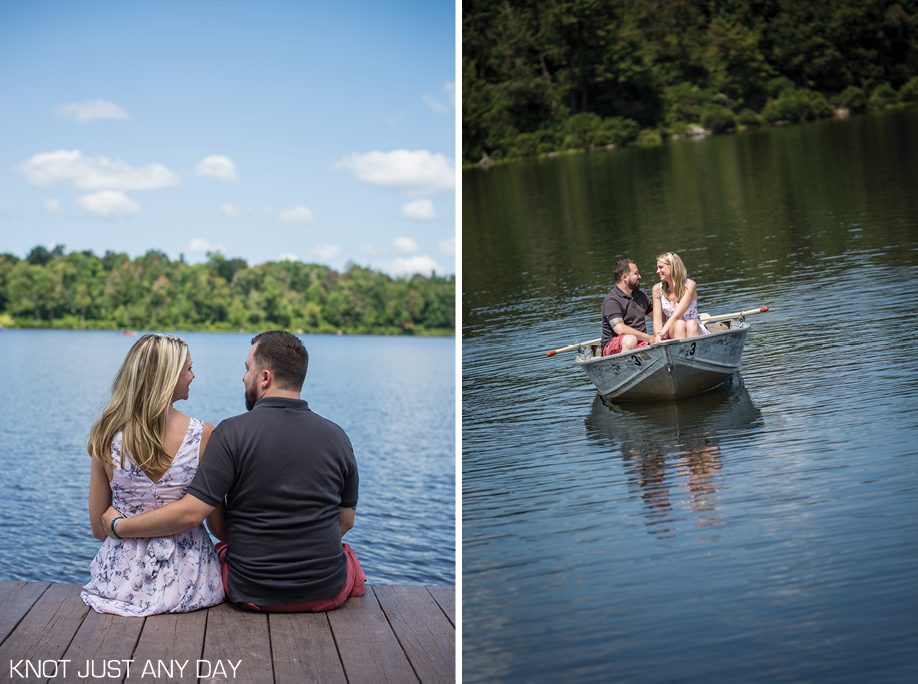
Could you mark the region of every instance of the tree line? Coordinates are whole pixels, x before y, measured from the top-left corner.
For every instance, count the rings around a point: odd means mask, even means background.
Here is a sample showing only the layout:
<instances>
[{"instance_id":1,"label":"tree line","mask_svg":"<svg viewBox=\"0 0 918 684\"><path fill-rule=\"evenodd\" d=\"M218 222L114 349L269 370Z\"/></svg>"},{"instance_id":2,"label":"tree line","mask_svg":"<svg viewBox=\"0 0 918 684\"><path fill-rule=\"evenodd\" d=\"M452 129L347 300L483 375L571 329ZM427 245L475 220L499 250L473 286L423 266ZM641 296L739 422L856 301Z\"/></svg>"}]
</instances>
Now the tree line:
<instances>
[{"instance_id":1,"label":"tree line","mask_svg":"<svg viewBox=\"0 0 918 684\"><path fill-rule=\"evenodd\" d=\"M696 131L693 127L719 132L826 117L841 109L850 113L918 103L918 0L467 0L463 2L462 101L462 154L464 164L623 144L651 144Z\"/></svg>"},{"instance_id":2,"label":"tree line","mask_svg":"<svg viewBox=\"0 0 918 684\"><path fill-rule=\"evenodd\" d=\"M352 264L341 273L322 265L291 261L271 262L249 267L245 260L208 252L206 263L189 265L182 258L172 262L163 252L152 250L132 260L126 254L108 251L100 258L91 251L65 253L64 245L51 250L38 246L23 260L12 254L0 254L0 321L4 326L106 329L253 331L275 328L307 333L410 334L453 335L455 330L455 276L396 278Z\"/></svg>"}]
</instances>

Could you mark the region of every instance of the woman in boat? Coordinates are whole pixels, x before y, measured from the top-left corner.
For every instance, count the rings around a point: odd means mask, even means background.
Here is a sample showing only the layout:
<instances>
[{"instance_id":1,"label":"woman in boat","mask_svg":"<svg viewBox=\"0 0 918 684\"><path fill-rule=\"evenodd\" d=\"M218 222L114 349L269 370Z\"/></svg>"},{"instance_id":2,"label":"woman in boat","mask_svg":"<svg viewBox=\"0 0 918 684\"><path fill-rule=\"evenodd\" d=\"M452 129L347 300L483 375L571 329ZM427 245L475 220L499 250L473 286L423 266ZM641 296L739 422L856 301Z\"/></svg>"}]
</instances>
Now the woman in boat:
<instances>
[{"instance_id":1,"label":"woman in boat","mask_svg":"<svg viewBox=\"0 0 918 684\"><path fill-rule=\"evenodd\" d=\"M696 283L687 277L686 269L680 257L675 252L667 252L657 257L656 270L661 282L653 286L653 324L655 337L659 340L672 339L682 339L709 333L698 316Z\"/></svg>"},{"instance_id":2,"label":"woman in boat","mask_svg":"<svg viewBox=\"0 0 918 684\"><path fill-rule=\"evenodd\" d=\"M191 356L185 341L177 337L147 333L134 344L114 379L109 403L91 429L88 448L91 459L89 514L93 535L103 543L90 566L91 581L82 590L81 599L96 612L132 616L185 612L220 604L225 598L220 564L211 539L203 525L169 537L120 539L116 520L112 527L113 538L105 535L101 518L111 504L127 515L137 515L183 497L194 476L200 459L214 426L184 415L172 406L176 401L188 399L190 384L194 378ZM223 507L218 507L207 521L217 535L223 534Z\"/></svg>"}]
</instances>

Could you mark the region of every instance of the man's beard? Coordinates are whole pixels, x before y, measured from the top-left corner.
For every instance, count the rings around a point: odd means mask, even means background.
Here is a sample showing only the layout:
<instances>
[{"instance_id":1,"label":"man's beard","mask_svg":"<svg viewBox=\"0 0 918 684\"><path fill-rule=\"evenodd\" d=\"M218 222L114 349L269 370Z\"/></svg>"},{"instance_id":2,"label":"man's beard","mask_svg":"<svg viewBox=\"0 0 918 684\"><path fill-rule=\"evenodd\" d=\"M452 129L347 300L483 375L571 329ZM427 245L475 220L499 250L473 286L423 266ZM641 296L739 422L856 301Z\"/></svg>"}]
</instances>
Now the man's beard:
<instances>
[{"instance_id":1,"label":"man's beard","mask_svg":"<svg viewBox=\"0 0 918 684\"><path fill-rule=\"evenodd\" d=\"M257 400L257 385L254 384L250 387L246 387L245 396L246 410L251 411L254 407Z\"/></svg>"},{"instance_id":2,"label":"man's beard","mask_svg":"<svg viewBox=\"0 0 918 684\"><path fill-rule=\"evenodd\" d=\"M640 286L640 281L638 281L632 286L631 287L632 291L638 291L641 289Z\"/></svg>"}]
</instances>

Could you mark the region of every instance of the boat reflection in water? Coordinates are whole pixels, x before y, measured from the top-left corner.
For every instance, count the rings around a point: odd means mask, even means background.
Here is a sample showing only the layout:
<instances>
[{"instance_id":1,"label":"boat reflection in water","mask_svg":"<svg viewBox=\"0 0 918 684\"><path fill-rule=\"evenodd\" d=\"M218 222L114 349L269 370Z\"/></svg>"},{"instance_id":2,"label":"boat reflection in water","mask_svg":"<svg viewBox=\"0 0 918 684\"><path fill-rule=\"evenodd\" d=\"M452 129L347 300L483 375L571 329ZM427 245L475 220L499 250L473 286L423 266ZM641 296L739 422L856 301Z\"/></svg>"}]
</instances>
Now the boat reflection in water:
<instances>
[{"instance_id":1,"label":"boat reflection in water","mask_svg":"<svg viewBox=\"0 0 918 684\"><path fill-rule=\"evenodd\" d=\"M723 524L719 501L722 482L723 450L737 440L746 441L761 429L764 421L737 373L720 387L700 395L677 402L632 403L622 404L604 403L600 396L595 397L590 414L586 420L586 433L589 438L603 444L606 449L620 451L631 491L642 498L649 532L663 539L676 536L678 521L691 517L696 528L710 528Z\"/></svg>"}]
</instances>

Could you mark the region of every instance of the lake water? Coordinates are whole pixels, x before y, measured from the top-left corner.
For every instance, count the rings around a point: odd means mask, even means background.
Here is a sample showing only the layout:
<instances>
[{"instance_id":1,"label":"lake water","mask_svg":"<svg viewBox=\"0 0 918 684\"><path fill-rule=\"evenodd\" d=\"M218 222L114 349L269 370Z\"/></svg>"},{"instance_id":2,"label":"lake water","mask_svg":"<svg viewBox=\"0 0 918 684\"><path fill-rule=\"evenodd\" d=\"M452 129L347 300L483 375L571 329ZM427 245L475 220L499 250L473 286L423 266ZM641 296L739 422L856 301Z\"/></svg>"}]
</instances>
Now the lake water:
<instances>
[{"instance_id":1,"label":"lake water","mask_svg":"<svg viewBox=\"0 0 918 684\"><path fill-rule=\"evenodd\" d=\"M355 549L371 584L455 584L455 340L427 338L303 335L311 359L302 395L312 410L344 427L354 447L360 474L360 496L356 524L345 538ZM87 582L89 565L100 544L90 534L87 505L90 460L86 450L89 428L102 409L115 373L136 339L109 332L2 330L0 334L0 354L5 370L0 394L0 580ZM190 399L175 406L184 413L214 423L245 411L242 377L252 334L177 333L189 342L196 378L190 387Z\"/></svg>"},{"instance_id":2,"label":"lake water","mask_svg":"<svg viewBox=\"0 0 918 684\"><path fill-rule=\"evenodd\" d=\"M918 661L918 366L915 362L918 270L918 108L639 149L531 161L463 173L463 678L469 682L915 682ZM612 265L621 255L636 259L647 291L655 281L655 257L670 249L679 253L699 287L699 310L713 315L768 305L771 312L747 318L751 326L739 374L719 390L675 403L605 406L569 353L546 359L545 351L600 336L601 301L613 285Z\"/></svg>"}]
</instances>

